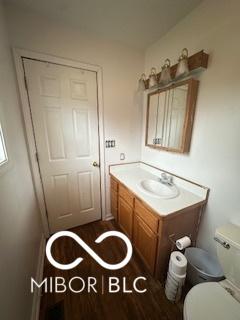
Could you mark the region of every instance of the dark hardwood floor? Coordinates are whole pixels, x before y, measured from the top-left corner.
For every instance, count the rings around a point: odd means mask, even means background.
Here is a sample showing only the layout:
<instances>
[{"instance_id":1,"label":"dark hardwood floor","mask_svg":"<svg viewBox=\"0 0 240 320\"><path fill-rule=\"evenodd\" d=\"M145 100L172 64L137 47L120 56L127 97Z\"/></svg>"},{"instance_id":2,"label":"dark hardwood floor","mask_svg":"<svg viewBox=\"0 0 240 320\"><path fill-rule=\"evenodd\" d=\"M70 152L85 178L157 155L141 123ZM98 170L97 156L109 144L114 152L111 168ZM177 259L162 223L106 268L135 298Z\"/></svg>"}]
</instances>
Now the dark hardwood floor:
<instances>
[{"instance_id":1,"label":"dark hardwood floor","mask_svg":"<svg viewBox=\"0 0 240 320\"><path fill-rule=\"evenodd\" d=\"M107 270L103 268L86 252L73 240L67 237L63 237L54 242L52 250L54 258L61 263L69 263L81 256L83 260L76 268L66 271L59 270L55 268L45 258L44 277L64 277L67 283L69 279L77 276L85 280L89 277L96 277L98 281L97 286L98 293L84 291L80 293L73 293L69 289L64 293L43 293L41 303L40 320L62 320L61 316L49 317L49 310L60 303L64 310L64 320L88 320L109 319L122 320L129 319L133 320L137 319L160 320L178 320L182 319L182 314L181 307L171 303L166 299L162 285L151 276L146 269L138 256L134 253L132 258L128 265L119 270L113 271ZM126 251L125 244L119 239L115 237L108 238L100 244L95 244L95 239L105 231L116 230L117 228L114 222L107 222L99 221L70 230L76 233L103 259L109 263L116 263L121 261L125 257ZM143 276L147 278L146 283L141 282L147 290L145 293L125 293L121 292L115 293L107 293L107 281L109 276L115 276L121 279L126 276L128 289L132 287L132 282L136 277ZM73 286L75 290L79 289L76 282Z\"/></svg>"}]
</instances>

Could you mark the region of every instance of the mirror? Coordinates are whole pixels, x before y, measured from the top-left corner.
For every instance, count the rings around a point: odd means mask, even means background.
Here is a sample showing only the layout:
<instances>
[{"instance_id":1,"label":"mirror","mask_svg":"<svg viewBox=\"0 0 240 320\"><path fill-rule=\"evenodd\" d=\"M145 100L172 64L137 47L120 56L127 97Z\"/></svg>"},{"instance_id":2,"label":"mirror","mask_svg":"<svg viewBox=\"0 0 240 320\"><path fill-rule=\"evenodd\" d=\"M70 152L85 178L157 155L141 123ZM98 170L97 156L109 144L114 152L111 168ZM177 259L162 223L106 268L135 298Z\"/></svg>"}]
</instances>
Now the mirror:
<instances>
[{"instance_id":1,"label":"mirror","mask_svg":"<svg viewBox=\"0 0 240 320\"><path fill-rule=\"evenodd\" d=\"M189 151L190 145L193 122L198 86L199 82L193 79L189 79L148 94L147 118L146 131L146 145L150 147L157 148L169 151L184 153Z\"/></svg>"}]
</instances>

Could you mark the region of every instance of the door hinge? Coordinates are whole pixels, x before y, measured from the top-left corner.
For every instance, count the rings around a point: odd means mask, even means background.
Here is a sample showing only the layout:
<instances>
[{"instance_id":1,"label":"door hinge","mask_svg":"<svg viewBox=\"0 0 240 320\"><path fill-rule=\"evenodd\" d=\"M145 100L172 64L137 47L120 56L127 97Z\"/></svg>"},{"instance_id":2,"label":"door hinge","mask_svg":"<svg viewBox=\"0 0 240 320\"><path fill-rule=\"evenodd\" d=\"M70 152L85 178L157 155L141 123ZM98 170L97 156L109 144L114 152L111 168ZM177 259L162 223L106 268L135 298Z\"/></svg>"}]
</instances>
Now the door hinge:
<instances>
[{"instance_id":1,"label":"door hinge","mask_svg":"<svg viewBox=\"0 0 240 320\"><path fill-rule=\"evenodd\" d=\"M24 75L24 80L25 88L28 92L28 87L26 75Z\"/></svg>"}]
</instances>

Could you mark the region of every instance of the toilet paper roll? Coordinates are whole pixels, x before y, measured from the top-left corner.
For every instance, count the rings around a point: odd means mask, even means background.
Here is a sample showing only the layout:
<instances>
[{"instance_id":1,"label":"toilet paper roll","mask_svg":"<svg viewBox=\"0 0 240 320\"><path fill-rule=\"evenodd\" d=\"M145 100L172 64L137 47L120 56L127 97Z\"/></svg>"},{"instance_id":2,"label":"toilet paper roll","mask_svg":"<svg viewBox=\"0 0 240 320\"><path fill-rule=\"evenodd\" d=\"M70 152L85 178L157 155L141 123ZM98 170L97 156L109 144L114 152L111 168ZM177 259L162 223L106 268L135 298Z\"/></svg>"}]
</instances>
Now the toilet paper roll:
<instances>
[{"instance_id":1,"label":"toilet paper roll","mask_svg":"<svg viewBox=\"0 0 240 320\"><path fill-rule=\"evenodd\" d=\"M187 263L187 259L186 258L182 253L178 251L175 251L171 253L169 267L169 271L178 276L182 276L186 274Z\"/></svg>"},{"instance_id":2,"label":"toilet paper roll","mask_svg":"<svg viewBox=\"0 0 240 320\"><path fill-rule=\"evenodd\" d=\"M191 245L191 240L188 236L184 236L184 237L177 240L176 241L176 247L180 250L182 250Z\"/></svg>"}]
</instances>

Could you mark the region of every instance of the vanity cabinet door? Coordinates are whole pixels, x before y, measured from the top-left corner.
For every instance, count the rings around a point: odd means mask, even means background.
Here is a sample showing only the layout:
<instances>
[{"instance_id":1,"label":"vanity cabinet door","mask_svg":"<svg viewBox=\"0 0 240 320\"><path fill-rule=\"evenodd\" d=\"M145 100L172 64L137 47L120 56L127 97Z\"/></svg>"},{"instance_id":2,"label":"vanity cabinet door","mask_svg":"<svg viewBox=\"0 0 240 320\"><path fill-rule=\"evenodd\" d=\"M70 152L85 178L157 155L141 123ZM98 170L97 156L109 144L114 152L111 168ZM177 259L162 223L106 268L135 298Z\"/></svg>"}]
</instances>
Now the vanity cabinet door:
<instances>
[{"instance_id":1,"label":"vanity cabinet door","mask_svg":"<svg viewBox=\"0 0 240 320\"><path fill-rule=\"evenodd\" d=\"M116 191L115 193L115 191L111 189L111 212L115 219L118 220L118 195Z\"/></svg>"},{"instance_id":2,"label":"vanity cabinet door","mask_svg":"<svg viewBox=\"0 0 240 320\"><path fill-rule=\"evenodd\" d=\"M127 202L131 207L133 207L134 199L134 197L132 193L125 187L121 184L119 184L119 196Z\"/></svg>"},{"instance_id":3,"label":"vanity cabinet door","mask_svg":"<svg viewBox=\"0 0 240 320\"><path fill-rule=\"evenodd\" d=\"M118 182L111 177L111 212L115 219L118 220Z\"/></svg>"},{"instance_id":4,"label":"vanity cabinet door","mask_svg":"<svg viewBox=\"0 0 240 320\"><path fill-rule=\"evenodd\" d=\"M141 218L136 215L135 214L134 221L134 233L133 237L135 248L138 252L144 262L153 275L154 274L156 257L157 242L158 240L157 235L145 224Z\"/></svg>"},{"instance_id":5,"label":"vanity cabinet door","mask_svg":"<svg viewBox=\"0 0 240 320\"><path fill-rule=\"evenodd\" d=\"M110 183L111 187L111 191L112 190L116 192L118 192L118 182L114 179L111 177Z\"/></svg>"},{"instance_id":6,"label":"vanity cabinet door","mask_svg":"<svg viewBox=\"0 0 240 320\"><path fill-rule=\"evenodd\" d=\"M111 179L111 212L115 219L118 220L118 182L112 178Z\"/></svg>"},{"instance_id":7,"label":"vanity cabinet door","mask_svg":"<svg viewBox=\"0 0 240 320\"><path fill-rule=\"evenodd\" d=\"M127 235L131 240L132 237L133 217L133 209L125 200L120 197L119 196L118 209L118 223L121 228Z\"/></svg>"},{"instance_id":8,"label":"vanity cabinet door","mask_svg":"<svg viewBox=\"0 0 240 320\"><path fill-rule=\"evenodd\" d=\"M153 232L158 233L159 221L159 219L149 210L142 204L142 202L137 199L135 201L135 214L139 216L147 225Z\"/></svg>"}]
</instances>

